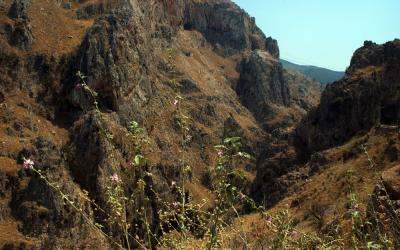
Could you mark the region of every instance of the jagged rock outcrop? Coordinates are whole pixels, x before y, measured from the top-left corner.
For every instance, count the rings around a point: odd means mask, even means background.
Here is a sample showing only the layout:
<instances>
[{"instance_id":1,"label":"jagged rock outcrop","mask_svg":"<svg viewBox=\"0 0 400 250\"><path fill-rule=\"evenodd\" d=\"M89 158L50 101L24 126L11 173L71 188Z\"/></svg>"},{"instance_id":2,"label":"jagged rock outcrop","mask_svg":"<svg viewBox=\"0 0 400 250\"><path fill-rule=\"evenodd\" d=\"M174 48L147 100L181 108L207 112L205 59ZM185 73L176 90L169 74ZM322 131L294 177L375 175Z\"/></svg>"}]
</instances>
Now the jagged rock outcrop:
<instances>
[{"instance_id":1,"label":"jagged rock outcrop","mask_svg":"<svg viewBox=\"0 0 400 250\"><path fill-rule=\"evenodd\" d=\"M31 27L28 20L26 19L17 19L14 24L6 27L6 31L8 35L8 41L11 46L13 46L17 47L22 50L26 50L30 49L31 45L33 44L34 38L32 34Z\"/></svg>"},{"instance_id":2,"label":"jagged rock outcrop","mask_svg":"<svg viewBox=\"0 0 400 250\"><path fill-rule=\"evenodd\" d=\"M320 83L296 71L288 69L283 70L284 79L289 88L290 96L292 104L296 105L302 109L307 112L318 105L320 100L321 93L323 89L323 85Z\"/></svg>"},{"instance_id":3,"label":"jagged rock outcrop","mask_svg":"<svg viewBox=\"0 0 400 250\"><path fill-rule=\"evenodd\" d=\"M258 49L267 51L276 58L279 58L279 49L276 41L270 37L268 39L259 28L255 25L255 19L251 17L236 5L229 1L223 0L218 1L188 1L185 11L184 24L185 29L189 30L193 29L203 33L206 38L213 44L219 44L218 48L222 48L224 52L229 54L233 52L230 49L242 51L247 49L254 50Z\"/></svg>"},{"instance_id":4,"label":"jagged rock outcrop","mask_svg":"<svg viewBox=\"0 0 400 250\"><path fill-rule=\"evenodd\" d=\"M180 25L203 33L206 39L210 42L228 50L238 51L258 49L267 50L273 58L279 58L279 51L276 40L265 37L250 17L234 4L228 1L185 2L184 6L180 1L164 6L167 13L171 13L173 18L169 17L170 21L160 21L159 26L153 31L148 16L156 16L160 13L150 13L147 7L137 4L131 6L127 3L121 3L114 6L113 13L100 18L90 30L81 46L75 65L79 65L79 70L88 75L88 83L95 91L99 92L99 97L107 108L120 111L128 119L130 113L140 114L139 110L147 102L152 91L151 82L144 72L148 71L151 54L148 41L153 37L165 39L176 33ZM276 103L287 105L289 101L289 94L287 88L282 81L282 67L277 63L275 68L271 72L271 76L266 76L260 80L257 86L261 84L268 84L269 79L274 82L270 84L271 93L263 98L273 97ZM88 106L82 95L73 91L72 102L86 110ZM243 72L243 78L247 74L261 74L262 68L268 65L258 65L257 72ZM133 91L137 94L135 100L120 99ZM254 62L250 59L250 64L244 71L252 67ZM133 69L131 64L137 64L138 70ZM171 28L171 23L177 23L179 26ZM134 117L139 121L143 117ZM184 17L179 10L184 10ZM259 50L259 54L266 53ZM126 111L128 106L131 111ZM179 21L179 17L184 19ZM247 85L251 85L250 81Z\"/></svg>"},{"instance_id":5,"label":"jagged rock outcrop","mask_svg":"<svg viewBox=\"0 0 400 250\"><path fill-rule=\"evenodd\" d=\"M14 24L10 24L6 25L5 30L7 34L9 45L17 47L22 50L29 50L34 41L34 38L32 33L32 29L30 24L30 20L27 13L27 10L29 2L28 0L14 0L8 12L8 16L14 20Z\"/></svg>"},{"instance_id":6,"label":"jagged rock outcrop","mask_svg":"<svg viewBox=\"0 0 400 250\"><path fill-rule=\"evenodd\" d=\"M69 197L63 197L59 190L50 187L49 183L39 176L35 171L22 169L18 172L21 178L10 178L13 189L11 204L13 214L22 222L20 228L21 232L32 237L37 237L41 235L48 235L48 237L44 237L41 248L45 249L47 244L51 244L55 247L75 247L79 246L84 247L88 244L94 247L93 242L98 241L99 246L103 248L109 247L107 241L99 231L93 229L90 222L94 223L93 211L91 205L85 197L80 187L75 184L67 170L64 159L61 155L61 149L47 138L40 137L31 140L32 147L26 148L19 152L18 158L18 162L22 163L23 158L35 158L35 168L39 170L53 185L59 185L60 189ZM67 199L75 203L78 207L82 209L82 212L71 206L63 199ZM27 177L31 177L27 181Z\"/></svg>"},{"instance_id":7,"label":"jagged rock outcrop","mask_svg":"<svg viewBox=\"0 0 400 250\"><path fill-rule=\"evenodd\" d=\"M262 50L255 50L247 54L242 60L238 67L240 77L235 87L237 93L243 104L252 112L254 116L268 134L267 142L257 160L257 173L251 187L251 195L257 201L267 206L272 206L286 194L290 186L299 180L306 178L309 174L309 170L297 171L298 165L293 144L293 129L307 112L318 104L321 91L320 84L297 72L284 69L279 61L279 52L269 49L268 51Z\"/></svg>"},{"instance_id":8,"label":"jagged rock outcrop","mask_svg":"<svg viewBox=\"0 0 400 250\"><path fill-rule=\"evenodd\" d=\"M273 115L270 104L274 104L286 106L290 106L290 95L288 86L283 77L283 70L282 66L277 59L271 56L267 51L255 50L246 58L242 61L239 67L240 74L240 78L236 87L236 91L242 102L254 115L259 122L263 123L265 119L271 119Z\"/></svg>"},{"instance_id":9,"label":"jagged rock outcrop","mask_svg":"<svg viewBox=\"0 0 400 250\"><path fill-rule=\"evenodd\" d=\"M140 8L134 9L127 3L116 6L114 11L115 13L99 18L89 31L83 41L74 64L75 72L80 69L87 77L87 83L93 90L99 93L100 103L111 110L119 110L122 97L128 95L133 89L140 88L144 88L138 90L140 93L136 102L145 103L151 91L151 84L143 75L140 69L148 67L150 54L149 49L146 45L147 37L143 23L145 21L138 15L134 15L135 12L141 12ZM72 92L72 102L75 103L85 110L91 105L90 100L82 96L82 90L75 88ZM141 105L135 103L129 106L137 112ZM132 65L138 63L140 67L136 71Z\"/></svg>"},{"instance_id":10,"label":"jagged rock outcrop","mask_svg":"<svg viewBox=\"0 0 400 250\"><path fill-rule=\"evenodd\" d=\"M47 176L53 183L60 183L60 187L64 192L68 194L68 198L78 206L83 209L83 213L70 207L70 205L64 201L62 196L39 177L34 174L26 187L19 190L18 194L16 189L14 201L15 205L14 212L22 222L21 228L21 232L32 237L37 237L41 235L49 235L43 238L41 249L48 249L49 245L62 248L69 247L97 247L105 249L110 247L105 237L98 231L93 229L88 219L94 223L93 212L90 204L86 199L80 188L74 184L63 166L58 169L47 172Z\"/></svg>"},{"instance_id":11,"label":"jagged rock outcrop","mask_svg":"<svg viewBox=\"0 0 400 250\"><path fill-rule=\"evenodd\" d=\"M243 104L252 112L254 116L267 132L274 134L280 129L283 130L291 128L299 122L306 112L318 104L321 91L321 85L309 78L297 72L284 69L278 59L272 56L268 51L256 50L244 57L238 67L240 73L240 77L235 86L237 93Z\"/></svg>"},{"instance_id":12,"label":"jagged rock outcrop","mask_svg":"<svg viewBox=\"0 0 400 250\"><path fill-rule=\"evenodd\" d=\"M107 189L112 183L111 176L117 174L123 183L124 190L128 198L135 194L135 199L146 199L138 193L134 193L139 183L139 176L143 176L143 172L147 171L149 174L146 181L146 190L150 205L144 208L148 217L148 222L151 228L155 228L156 224L159 220L157 211L163 206L163 202L173 197L169 183L180 174L176 168L171 167L170 172L165 175L159 168L150 168L150 166L135 167L129 163L134 157L134 142L127 137L128 131L123 127L118 124L116 124L112 116L103 115L102 117L94 112L90 112L77 122L73 130L73 142L70 146L69 151L69 164L73 178L83 189L88 191L90 198L94 200L97 204L101 204L107 213L111 213L110 208L103 204L107 204ZM135 221L136 226L130 229L130 234L135 235L139 235L143 239L147 237L146 233L146 226L143 221L138 220L137 214L128 212L126 216L128 221ZM105 216L104 212L96 211L97 222L102 224L107 230L112 232L115 237L124 233L113 227L109 221L105 221ZM139 211L141 204L130 204L126 211ZM132 241L131 245L138 247L137 242ZM113 134L112 138L108 137L107 134Z\"/></svg>"},{"instance_id":13,"label":"jagged rock outcrop","mask_svg":"<svg viewBox=\"0 0 400 250\"><path fill-rule=\"evenodd\" d=\"M80 19L88 19L104 13L111 7L105 3L91 3L77 10L77 18Z\"/></svg>"},{"instance_id":14,"label":"jagged rock outcrop","mask_svg":"<svg viewBox=\"0 0 400 250\"><path fill-rule=\"evenodd\" d=\"M340 144L349 139L357 133L365 132L374 126L381 124L390 125L397 125L400 119L400 94L399 90L400 84L400 40L395 40L382 45L378 45L370 42L365 42L364 46L355 52L345 76L342 80L334 83L327 86L322 95L320 104L315 110L311 111L297 129L297 137L298 149L301 156L306 159L313 152L329 148Z\"/></svg>"},{"instance_id":15,"label":"jagged rock outcrop","mask_svg":"<svg viewBox=\"0 0 400 250\"><path fill-rule=\"evenodd\" d=\"M273 116L265 116L249 99L255 94L264 109L271 103L274 112L291 107L290 90L279 62L279 51L276 40L266 37L255 24L254 20L232 2L224 0L185 1L153 0L147 1L129 0L104 2L75 0L64 9L66 1L30 1L28 6L17 0L18 5L9 17L0 20L2 27L11 27L9 32L0 32L0 93L4 93L1 102L0 122L7 128L0 132L6 139L0 146L1 159L12 165L14 173L0 165L0 187L7 185L4 197L0 192L0 216L21 223L21 235L35 238L34 247L51 245L55 248L90 247L99 241L98 249L111 249L97 229L84 226L81 217L67 208L54 190L49 188L39 177L28 171L20 171L16 174L18 156L31 157L49 178L56 182L63 182L62 190L74 193L72 197L78 206L84 207L89 218L117 237L122 234L105 220L105 215L93 209L83 196L86 191L91 199L106 207L106 187L114 173L121 177L125 194L130 195L138 180L138 172L127 167L134 156L133 144L127 136L129 122L136 120L144 129L144 135L148 140L144 154L152 162L146 165L149 203L145 207L151 228L157 224L157 211L162 208L163 201L175 199L168 184L179 179L182 165L191 166L187 196L199 200L212 195L200 181L215 162L216 154L213 147L226 137L239 136L243 139L244 150L257 157L267 148L264 158L278 152L278 147L268 147L266 134L251 112L263 123ZM131 212L126 218L137 226L130 231L145 238L146 227ZM56 27L45 32L41 24L50 22L54 16L74 27ZM289 127L298 119L290 114L290 123L285 116L278 122L273 121L269 133L285 122ZM182 136L179 121L181 113L188 116L188 133ZM241 93L249 108L244 107L231 85L244 84ZM246 173L246 183L250 182L255 173L254 163L242 168ZM90 94L76 75L77 71L83 72L88 87L97 93ZM286 138L287 130L274 130L275 140ZM12 214L7 204L10 194L16 213ZM20 31L16 30L18 20L25 20ZM95 110L93 95L97 98L99 110ZM15 43L10 42L10 35L19 33L23 35L14 36ZM35 39L26 39L30 32ZM39 139L42 134L46 134L46 140ZM182 140L185 140L185 148L181 149ZM92 233L94 238L83 238ZM27 50L22 52L12 46ZM243 67L237 67L242 60ZM31 10L41 10L37 14ZM130 211L137 209L129 206ZM82 226L82 233L77 232Z\"/></svg>"},{"instance_id":16,"label":"jagged rock outcrop","mask_svg":"<svg viewBox=\"0 0 400 250\"><path fill-rule=\"evenodd\" d=\"M29 0L14 0L11 5L8 12L8 16L13 19L17 19L21 18L26 19L28 18L27 11Z\"/></svg>"}]
</instances>

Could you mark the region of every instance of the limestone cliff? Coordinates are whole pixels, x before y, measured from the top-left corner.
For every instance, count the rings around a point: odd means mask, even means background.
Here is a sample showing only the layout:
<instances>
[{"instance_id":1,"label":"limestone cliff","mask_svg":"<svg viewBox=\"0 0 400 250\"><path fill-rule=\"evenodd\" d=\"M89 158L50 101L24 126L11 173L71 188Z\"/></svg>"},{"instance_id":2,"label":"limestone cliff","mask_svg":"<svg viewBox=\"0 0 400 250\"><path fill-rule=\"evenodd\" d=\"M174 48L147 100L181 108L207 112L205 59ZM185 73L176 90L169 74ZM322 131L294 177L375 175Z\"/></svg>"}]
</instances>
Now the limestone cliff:
<instances>
[{"instance_id":1,"label":"limestone cliff","mask_svg":"<svg viewBox=\"0 0 400 250\"><path fill-rule=\"evenodd\" d=\"M271 148L268 138L273 137L278 140L286 135L285 131L275 136L271 132L283 124L290 130L310 106L298 104L289 92L299 93L300 86L288 80L278 61L279 51L276 40L266 37L256 25L254 19L229 0L184 0L58 1L7 0L0 2L0 127L1 134L0 175L0 202L0 232L9 231L16 237L12 240L6 239L16 246L39 249L59 248L110 249L110 241L98 230L84 223L85 218L79 217L38 175L21 169L22 159L29 157L52 180L63 184L62 188L72 194L71 199L84 210L89 219L110 231L117 237L122 234L105 221L101 213L89 204L86 196L104 205L106 189L112 175L117 173L123 181L126 194L131 195L132 189L137 183L137 173L127 167L133 156L132 143L127 136L130 121L136 121L143 127L148 143L144 153L151 163L146 167L153 177L147 193L151 200L146 210L153 230L157 234L158 211L163 201L173 199L174 195L169 185L179 178L182 163L191 167L188 194L194 201L213 197L204 180L209 167L215 164L216 153L212 147L226 137L240 136L246 151L257 157L265 158L264 149ZM182 136L177 121L177 107L172 105L179 94L179 110L189 116L185 150L181 149ZM79 70L85 77L87 86L96 93L101 120L96 112L93 96L83 89L76 74ZM253 180L257 169L254 165L240 166L249 184ZM144 225L138 223L130 232L146 238ZM290 110L291 122L285 123L286 116L274 117L282 110ZM135 214L129 214L126 219L135 223ZM250 185L246 185L244 192L250 192ZM0 241L6 237L0 233Z\"/></svg>"}]
</instances>

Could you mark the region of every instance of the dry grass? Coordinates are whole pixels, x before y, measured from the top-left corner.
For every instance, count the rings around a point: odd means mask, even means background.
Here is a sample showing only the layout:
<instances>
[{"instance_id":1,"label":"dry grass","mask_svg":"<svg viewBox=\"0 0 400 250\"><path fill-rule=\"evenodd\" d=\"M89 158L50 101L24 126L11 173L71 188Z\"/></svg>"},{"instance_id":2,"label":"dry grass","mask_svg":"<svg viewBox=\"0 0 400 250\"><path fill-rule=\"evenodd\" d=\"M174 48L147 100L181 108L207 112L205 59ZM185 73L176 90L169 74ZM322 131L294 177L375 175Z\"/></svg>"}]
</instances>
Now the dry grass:
<instances>
[{"instance_id":1,"label":"dry grass","mask_svg":"<svg viewBox=\"0 0 400 250\"><path fill-rule=\"evenodd\" d=\"M0 149L3 156L0 157L0 171L10 177L12 176L16 177L21 166L19 166L14 158L22 149L31 147L30 140L39 136L43 136L49 139L57 145L63 145L68 139L68 134L66 130L57 126L39 114L40 110L34 100L25 93L21 93L7 96L4 102L0 104L0 119L7 119L11 118L10 122L0 123ZM18 229L18 222L13 218L7 218L0 221L0 246L6 243L26 244L27 249L35 249L36 244L40 241L33 238L25 237ZM23 136L13 135L6 133L8 127L13 127L14 123L19 123L27 125L27 127L23 127L22 132ZM6 191L5 196L0 198L0 206L8 207L11 200L11 193ZM29 180L26 176L19 181L20 188L24 188L28 184ZM30 126L35 127L35 129L31 131Z\"/></svg>"},{"instance_id":2,"label":"dry grass","mask_svg":"<svg viewBox=\"0 0 400 250\"><path fill-rule=\"evenodd\" d=\"M352 170L352 183L354 186L354 193L361 204L361 209L365 212L369 196L372 192L374 188L379 182L382 172L398 164L398 162L390 162L385 159L384 154L385 146L392 138L399 146L400 140L397 131L387 131L377 128L370 131L365 137L359 138L355 138L342 146L327 150L323 153L329 160L328 168L320 172L303 182L298 183L292 187L293 194L286 197L275 206L266 212L274 216L284 209L288 209L299 222L296 227L297 230L306 233L319 233L319 228L310 214L310 210L313 205L317 204L324 208L324 221L328 223L338 220L338 225L341 229L343 235L351 230L351 218L344 216L348 209L346 205L349 199L349 195L346 177L349 170ZM268 229L266 221L258 213L244 216L241 220L242 222L237 221L233 228L237 230L243 229L250 238L255 241L265 237ZM344 162L343 155L356 145L358 145L364 138L368 138L366 142L368 153L376 164L372 169L365 153L362 152L354 157ZM293 205L295 200L298 205ZM228 230L230 234L233 232Z\"/></svg>"},{"instance_id":3,"label":"dry grass","mask_svg":"<svg viewBox=\"0 0 400 250\"><path fill-rule=\"evenodd\" d=\"M72 53L77 49L86 33L88 29L92 26L94 19L86 20L78 20L76 17L76 10L85 4L74 3L72 9L65 9L55 2L57 1L42 0L31 1L28 10L28 15L31 21L32 32L35 39L32 49L29 53L35 54L36 53L51 55L55 53L60 55ZM8 8L4 8L3 10L0 10L0 24L12 23L13 21L7 17ZM7 0L5 6L11 6L11 1ZM17 51L13 48L9 48L9 49ZM89 1L93 3L98 1ZM18 51L19 54L24 52Z\"/></svg>"}]
</instances>

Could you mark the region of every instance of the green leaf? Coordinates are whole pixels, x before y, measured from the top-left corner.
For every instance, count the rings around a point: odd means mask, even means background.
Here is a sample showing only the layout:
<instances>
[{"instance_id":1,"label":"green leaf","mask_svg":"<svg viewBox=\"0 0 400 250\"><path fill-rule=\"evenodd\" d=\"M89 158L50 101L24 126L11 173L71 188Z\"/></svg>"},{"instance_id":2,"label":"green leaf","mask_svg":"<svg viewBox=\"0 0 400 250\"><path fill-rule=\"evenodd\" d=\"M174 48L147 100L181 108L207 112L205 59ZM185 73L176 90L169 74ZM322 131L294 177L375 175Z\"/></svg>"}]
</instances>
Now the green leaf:
<instances>
[{"instance_id":1,"label":"green leaf","mask_svg":"<svg viewBox=\"0 0 400 250\"><path fill-rule=\"evenodd\" d=\"M135 156L134 161L134 162L136 166L140 166L141 163L144 158L142 155L139 154Z\"/></svg>"},{"instance_id":2,"label":"green leaf","mask_svg":"<svg viewBox=\"0 0 400 250\"><path fill-rule=\"evenodd\" d=\"M255 160L255 158L249 154L245 152L238 152L237 155L238 156L242 158L243 158L251 160Z\"/></svg>"},{"instance_id":3,"label":"green leaf","mask_svg":"<svg viewBox=\"0 0 400 250\"><path fill-rule=\"evenodd\" d=\"M215 145L214 148L217 149L227 149L227 147L223 145Z\"/></svg>"},{"instance_id":4,"label":"green leaf","mask_svg":"<svg viewBox=\"0 0 400 250\"><path fill-rule=\"evenodd\" d=\"M241 138L239 137L233 137L229 138L226 138L224 141L225 144L235 143L240 142Z\"/></svg>"},{"instance_id":5,"label":"green leaf","mask_svg":"<svg viewBox=\"0 0 400 250\"><path fill-rule=\"evenodd\" d=\"M377 244L373 242L368 242L367 245L367 249L382 249L383 247L379 244Z\"/></svg>"},{"instance_id":6,"label":"green leaf","mask_svg":"<svg viewBox=\"0 0 400 250\"><path fill-rule=\"evenodd\" d=\"M135 129L139 127L139 126L138 122L134 121L132 121L129 123L129 127L133 129Z\"/></svg>"}]
</instances>

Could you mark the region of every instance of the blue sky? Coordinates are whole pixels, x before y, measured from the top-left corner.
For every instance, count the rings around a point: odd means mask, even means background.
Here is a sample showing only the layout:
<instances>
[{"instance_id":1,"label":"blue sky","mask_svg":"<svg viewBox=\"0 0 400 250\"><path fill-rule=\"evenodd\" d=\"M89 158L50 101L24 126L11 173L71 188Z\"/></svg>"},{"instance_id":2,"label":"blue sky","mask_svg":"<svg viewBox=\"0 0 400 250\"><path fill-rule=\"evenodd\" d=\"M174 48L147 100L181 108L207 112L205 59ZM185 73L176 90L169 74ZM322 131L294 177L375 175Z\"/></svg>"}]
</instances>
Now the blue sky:
<instances>
[{"instance_id":1,"label":"blue sky","mask_svg":"<svg viewBox=\"0 0 400 250\"><path fill-rule=\"evenodd\" d=\"M278 40L281 54L281 58L300 64L314 65L342 71L348 66L353 52L362 45L365 40L371 40L377 43L382 43L400 37L400 0L232 0L255 18L257 24L267 36L271 36Z\"/></svg>"}]
</instances>

